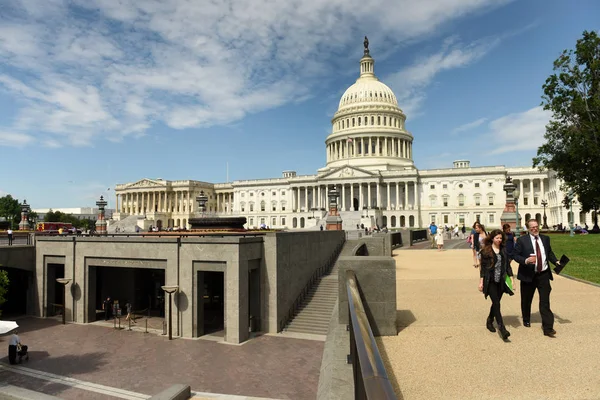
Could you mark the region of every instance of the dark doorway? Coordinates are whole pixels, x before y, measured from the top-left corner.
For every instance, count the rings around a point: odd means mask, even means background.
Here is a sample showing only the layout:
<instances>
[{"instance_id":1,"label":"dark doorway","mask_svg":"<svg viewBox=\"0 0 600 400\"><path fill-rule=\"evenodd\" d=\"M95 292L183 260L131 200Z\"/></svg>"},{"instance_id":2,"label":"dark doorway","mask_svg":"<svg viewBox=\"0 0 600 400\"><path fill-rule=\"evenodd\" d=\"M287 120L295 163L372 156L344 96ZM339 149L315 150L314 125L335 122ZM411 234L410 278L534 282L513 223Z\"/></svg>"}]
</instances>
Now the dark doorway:
<instances>
[{"instance_id":1,"label":"dark doorway","mask_svg":"<svg viewBox=\"0 0 600 400\"><path fill-rule=\"evenodd\" d=\"M357 198L353 198L353 207L355 211L360 211L359 208L359 200Z\"/></svg>"},{"instance_id":2,"label":"dark doorway","mask_svg":"<svg viewBox=\"0 0 600 400\"><path fill-rule=\"evenodd\" d=\"M159 231L162 230L162 220L157 220L156 222L156 226Z\"/></svg>"},{"instance_id":3,"label":"dark doorway","mask_svg":"<svg viewBox=\"0 0 600 400\"><path fill-rule=\"evenodd\" d=\"M51 263L47 265L46 287L47 293L46 297L47 301L46 306L46 316L62 315L63 305L63 285L57 282L56 279L60 278L64 278L64 264L53 264Z\"/></svg>"},{"instance_id":4,"label":"dark doorway","mask_svg":"<svg viewBox=\"0 0 600 400\"><path fill-rule=\"evenodd\" d=\"M32 274L31 272L15 268L0 268L0 270L6 271L8 276L9 284L7 292L5 296L6 302L1 307L3 319L23 315L27 313L27 296L29 288L29 281Z\"/></svg>"},{"instance_id":5,"label":"dark doorway","mask_svg":"<svg viewBox=\"0 0 600 400\"><path fill-rule=\"evenodd\" d=\"M201 336L224 331L225 326L224 321L224 272L206 271L198 271L198 293L197 336Z\"/></svg>"},{"instance_id":6,"label":"dark doorway","mask_svg":"<svg viewBox=\"0 0 600 400\"><path fill-rule=\"evenodd\" d=\"M90 322L105 317L102 311L102 301L110 296L113 302L118 302L120 308L124 311L126 302L132 303L132 310L134 314L164 317L164 292L160 287L165 285L165 269L113 267L90 267L90 279L93 275L92 268L95 272L95 294L90 293L90 301L95 301L96 316L90 316Z\"/></svg>"},{"instance_id":7,"label":"dark doorway","mask_svg":"<svg viewBox=\"0 0 600 400\"><path fill-rule=\"evenodd\" d=\"M261 315L260 292L260 270L259 265L256 265L249 270L248 290L249 298L248 306L249 308L249 324L250 332L256 332L261 331Z\"/></svg>"}]
</instances>

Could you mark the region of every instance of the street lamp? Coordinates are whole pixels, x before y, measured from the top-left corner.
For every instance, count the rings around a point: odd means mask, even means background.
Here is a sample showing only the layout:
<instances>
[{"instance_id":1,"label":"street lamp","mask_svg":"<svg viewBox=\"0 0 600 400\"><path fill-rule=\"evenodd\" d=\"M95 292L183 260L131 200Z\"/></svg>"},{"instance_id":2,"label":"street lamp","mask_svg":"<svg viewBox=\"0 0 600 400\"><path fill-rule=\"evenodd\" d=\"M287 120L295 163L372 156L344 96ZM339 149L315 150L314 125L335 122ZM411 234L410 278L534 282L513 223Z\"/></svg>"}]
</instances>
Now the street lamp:
<instances>
[{"instance_id":1,"label":"street lamp","mask_svg":"<svg viewBox=\"0 0 600 400\"><path fill-rule=\"evenodd\" d=\"M100 200L96 202L99 212L98 218L95 224L96 230L97 235L107 235L107 224L105 218L105 208L108 204L106 200L105 201L101 194Z\"/></svg>"},{"instance_id":2,"label":"street lamp","mask_svg":"<svg viewBox=\"0 0 600 400\"><path fill-rule=\"evenodd\" d=\"M206 210L206 204L208 200L208 198L203 191L201 191L199 196L196 197L196 201L198 202L200 213L201 211L201 217L204 217L204 214Z\"/></svg>"},{"instance_id":3,"label":"street lamp","mask_svg":"<svg viewBox=\"0 0 600 400\"><path fill-rule=\"evenodd\" d=\"M63 325L66 324L66 285L72 280L69 278L57 278L56 281L62 285L63 285L63 316L62 320Z\"/></svg>"},{"instance_id":4,"label":"street lamp","mask_svg":"<svg viewBox=\"0 0 600 400\"><path fill-rule=\"evenodd\" d=\"M520 194L520 190L519 189L515 189L513 193L514 201L516 208L516 236L519 237L520 235L520 226L519 219L518 202Z\"/></svg>"},{"instance_id":5,"label":"street lamp","mask_svg":"<svg viewBox=\"0 0 600 400\"><path fill-rule=\"evenodd\" d=\"M567 195L569 200L570 204L569 210L570 214L569 222L570 226L570 236L573 237L574 235L574 219L573 204L574 194L575 196L573 189L570 189Z\"/></svg>"},{"instance_id":6,"label":"street lamp","mask_svg":"<svg viewBox=\"0 0 600 400\"><path fill-rule=\"evenodd\" d=\"M542 206L544 210L543 217L543 222L542 229L548 229L547 223L546 208L548 206L548 202L546 200L542 200L541 203Z\"/></svg>"},{"instance_id":7,"label":"street lamp","mask_svg":"<svg viewBox=\"0 0 600 400\"><path fill-rule=\"evenodd\" d=\"M168 320L169 340L172 340L172 304L171 300L172 298L172 294L178 291L178 285L174 285L170 286L161 286L162 290L169 294L169 307Z\"/></svg>"},{"instance_id":8,"label":"street lamp","mask_svg":"<svg viewBox=\"0 0 600 400\"><path fill-rule=\"evenodd\" d=\"M21 210L21 220L18 226L20 231L21 230L29 230L30 226L29 227L28 215L30 211L30 205L26 203L28 201L24 200L23 204L20 204Z\"/></svg>"}]
</instances>

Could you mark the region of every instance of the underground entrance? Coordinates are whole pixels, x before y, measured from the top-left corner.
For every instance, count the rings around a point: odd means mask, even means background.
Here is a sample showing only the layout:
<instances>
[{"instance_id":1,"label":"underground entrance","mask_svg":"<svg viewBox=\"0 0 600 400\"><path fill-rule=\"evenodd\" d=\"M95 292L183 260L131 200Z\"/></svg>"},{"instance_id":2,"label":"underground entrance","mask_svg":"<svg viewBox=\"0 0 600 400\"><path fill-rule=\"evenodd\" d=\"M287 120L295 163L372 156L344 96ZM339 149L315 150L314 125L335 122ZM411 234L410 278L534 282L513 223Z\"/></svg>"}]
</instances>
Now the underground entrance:
<instances>
[{"instance_id":1,"label":"underground entrance","mask_svg":"<svg viewBox=\"0 0 600 400\"><path fill-rule=\"evenodd\" d=\"M9 283L5 297L6 301L0 308L2 311L2 316L4 319L23 315L27 313L29 304L32 300L27 298L30 297L30 283L33 279L33 274L32 272L16 268L6 267L1 267L0 271L6 271Z\"/></svg>"},{"instance_id":2,"label":"underground entrance","mask_svg":"<svg viewBox=\"0 0 600 400\"><path fill-rule=\"evenodd\" d=\"M89 307L88 322L104 319L105 313L102 309L102 302L110 297L112 305L117 303L122 312L123 317L125 317L126 304L131 302L133 314L158 317L164 317L165 303L165 296L161 286L165 285L165 269L147 268L109 267L89 266L89 291L88 295Z\"/></svg>"},{"instance_id":3,"label":"underground entrance","mask_svg":"<svg viewBox=\"0 0 600 400\"><path fill-rule=\"evenodd\" d=\"M56 279L60 278L64 278L64 264L58 264L50 263L47 265L46 276L46 316L49 317L58 315L62 315L63 309L63 285L57 282Z\"/></svg>"},{"instance_id":4,"label":"underground entrance","mask_svg":"<svg viewBox=\"0 0 600 400\"><path fill-rule=\"evenodd\" d=\"M198 271L198 294L197 317L197 336L212 334L219 336L224 336L225 332L224 316L224 307L225 303L224 292L224 272L208 271Z\"/></svg>"}]
</instances>

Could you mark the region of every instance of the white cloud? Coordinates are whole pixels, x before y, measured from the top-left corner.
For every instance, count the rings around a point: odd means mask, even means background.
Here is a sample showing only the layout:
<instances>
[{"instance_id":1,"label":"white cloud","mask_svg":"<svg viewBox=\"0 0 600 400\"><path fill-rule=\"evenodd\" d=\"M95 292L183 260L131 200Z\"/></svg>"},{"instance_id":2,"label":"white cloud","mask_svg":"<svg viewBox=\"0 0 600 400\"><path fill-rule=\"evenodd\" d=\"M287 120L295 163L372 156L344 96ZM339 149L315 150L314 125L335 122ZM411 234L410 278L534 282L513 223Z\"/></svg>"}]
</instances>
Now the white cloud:
<instances>
[{"instance_id":1,"label":"white cloud","mask_svg":"<svg viewBox=\"0 0 600 400\"><path fill-rule=\"evenodd\" d=\"M481 118L468 123L466 123L455 128L451 131L451 134L455 134L473 129L480 126L487 121L487 118Z\"/></svg>"},{"instance_id":2,"label":"white cloud","mask_svg":"<svg viewBox=\"0 0 600 400\"><path fill-rule=\"evenodd\" d=\"M270 0L244 0L191 2L187 0L160 1L108 0L4 0L0 23L0 62L6 65L0 78L0 87L9 92L22 108L12 130L43 136L46 145L88 145L99 135L117 141L128 135L140 135L155 122L161 121L175 128L200 127L233 122L253 113L305 98L318 88L319 80L335 73L337 63L319 55L344 53L349 47L358 48L365 30L380 48L391 48L405 40L417 40L435 32L437 27L453 19L501 5L510 0L376 0L370 3L368 14L360 0L300 0L274 2ZM408 91L415 105L425 99L418 89L428 85L440 71L465 65L482 56L493 42L462 46L450 42L438 55L431 56L396 77L415 79Z\"/></svg>"},{"instance_id":3,"label":"white cloud","mask_svg":"<svg viewBox=\"0 0 600 400\"><path fill-rule=\"evenodd\" d=\"M23 133L0 131L0 146L15 147L23 147L33 142L34 141L34 137Z\"/></svg>"},{"instance_id":4,"label":"white cloud","mask_svg":"<svg viewBox=\"0 0 600 400\"><path fill-rule=\"evenodd\" d=\"M452 69L464 67L479 60L500 43L502 39L498 36L486 38L467 44L460 43L455 36L447 38L438 52L421 58L411 65L395 73L388 76L384 79L395 92L400 106L406 114L413 118L419 114L419 110L426 98L426 89L434 80L439 73Z\"/></svg>"},{"instance_id":5,"label":"white cloud","mask_svg":"<svg viewBox=\"0 0 600 400\"><path fill-rule=\"evenodd\" d=\"M511 152L528 151L535 150L544 143L545 127L551 119L551 112L545 110L541 107L535 107L523 112L510 114L494 120L489 123L489 131L478 140L479 143L487 143L486 148L491 150L488 154L501 154Z\"/></svg>"}]
</instances>

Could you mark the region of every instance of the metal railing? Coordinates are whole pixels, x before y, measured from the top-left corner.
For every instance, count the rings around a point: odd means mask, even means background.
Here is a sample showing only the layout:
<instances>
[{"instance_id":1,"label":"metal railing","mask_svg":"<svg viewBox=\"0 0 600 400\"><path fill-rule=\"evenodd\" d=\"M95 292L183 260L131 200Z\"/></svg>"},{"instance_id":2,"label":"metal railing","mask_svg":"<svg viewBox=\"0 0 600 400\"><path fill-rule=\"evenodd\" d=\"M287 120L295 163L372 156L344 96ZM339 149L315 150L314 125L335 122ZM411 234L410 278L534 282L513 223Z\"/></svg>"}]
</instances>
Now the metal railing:
<instances>
[{"instance_id":1,"label":"metal railing","mask_svg":"<svg viewBox=\"0 0 600 400\"><path fill-rule=\"evenodd\" d=\"M355 400L396 400L397 398L390 382L382 359L380 354L361 299L357 279L354 271L348 270L346 274L346 283L349 311L350 350L349 361L352 365L354 382Z\"/></svg>"},{"instance_id":2,"label":"metal railing","mask_svg":"<svg viewBox=\"0 0 600 400\"><path fill-rule=\"evenodd\" d=\"M12 245L33 245L33 238L31 232L23 232L13 231ZM9 245L9 240L7 232L0 232L0 246L4 246Z\"/></svg>"},{"instance_id":3,"label":"metal railing","mask_svg":"<svg viewBox=\"0 0 600 400\"><path fill-rule=\"evenodd\" d=\"M300 306L316 282L320 280L322 276L331 271L344 245L344 241L341 241L336 248L325 264L317 268L313 273L289 309L285 317L279 322L279 331L282 331L286 326L294 317L297 313Z\"/></svg>"},{"instance_id":4,"label":"metal railing","mask_svg":"<svg viewBox=\"0 0 600 400\"><path fill-rule=\"evenodd\" d=\"M414 242L422 241L428 239L427 234L427 229L421 229L417 230L411 230L410 233L410 245L412 246Z\"/></svg>"}]
</instances>

